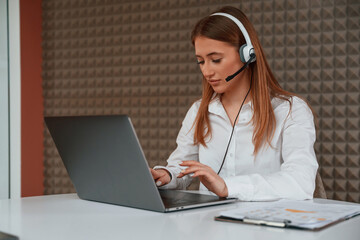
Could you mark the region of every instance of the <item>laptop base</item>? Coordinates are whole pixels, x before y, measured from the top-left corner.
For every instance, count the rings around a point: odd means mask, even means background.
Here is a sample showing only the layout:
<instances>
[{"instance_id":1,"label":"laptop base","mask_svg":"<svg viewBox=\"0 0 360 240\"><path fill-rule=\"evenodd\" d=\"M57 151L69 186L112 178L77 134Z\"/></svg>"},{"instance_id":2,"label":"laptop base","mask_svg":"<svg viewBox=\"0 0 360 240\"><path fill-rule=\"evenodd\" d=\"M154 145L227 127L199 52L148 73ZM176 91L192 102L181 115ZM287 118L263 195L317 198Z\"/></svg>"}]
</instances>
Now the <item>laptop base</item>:
<instances>
[{"instance_id":1,"label":"laptop base","mask_svg":"<svg viewBox=\"0 0 360 240\"><path fill-rule=\"evenodd\" d=\"M224 198L216 196L204 194L195 193L187 192L179 190L159 190L159 192L165 207L165 212L169 212L182 210L201 207L216 205L224 204L234 202L238 200L234 198Z\"/></svg>"}]
</instances>

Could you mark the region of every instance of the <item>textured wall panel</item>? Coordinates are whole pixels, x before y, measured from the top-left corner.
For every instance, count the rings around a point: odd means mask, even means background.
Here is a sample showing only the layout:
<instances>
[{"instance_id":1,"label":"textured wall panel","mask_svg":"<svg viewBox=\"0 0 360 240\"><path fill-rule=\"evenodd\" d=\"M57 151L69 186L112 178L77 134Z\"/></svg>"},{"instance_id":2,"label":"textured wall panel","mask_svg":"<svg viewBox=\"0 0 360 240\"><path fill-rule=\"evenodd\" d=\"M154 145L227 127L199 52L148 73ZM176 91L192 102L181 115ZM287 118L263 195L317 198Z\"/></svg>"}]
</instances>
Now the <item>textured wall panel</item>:
<instances>
[{"instance_id":1,"label":"textured wall panel","mask_svg":"<svg viewBox=\"0 0 360 240\"><path fill-rule=\"evenodd\" d=\"M201 17L223 5L222 0L201 1L161 0L155 1L43 0L43 79L45 116L79 115L128 114L132 119L150 165L164 164L168 156L175 147L175 141L181 122L192 102L201 97L201 78L190 41L190 32L194 23ZM239 7L248 15L257 30L273 71L284 88L302 95L309 100L318 116L319 123L317 143L315 147L320 165L320 172L329 198L360 202L360 163L359 150L360 126L359 107L360 96L359 55L359 1L342 0L336 1L287 1L283 0L263 1L243 1L227 1L228 5ZM46 128L45 131L45 194L72 192L74 190Z\"/></svg>"}]
</instances>

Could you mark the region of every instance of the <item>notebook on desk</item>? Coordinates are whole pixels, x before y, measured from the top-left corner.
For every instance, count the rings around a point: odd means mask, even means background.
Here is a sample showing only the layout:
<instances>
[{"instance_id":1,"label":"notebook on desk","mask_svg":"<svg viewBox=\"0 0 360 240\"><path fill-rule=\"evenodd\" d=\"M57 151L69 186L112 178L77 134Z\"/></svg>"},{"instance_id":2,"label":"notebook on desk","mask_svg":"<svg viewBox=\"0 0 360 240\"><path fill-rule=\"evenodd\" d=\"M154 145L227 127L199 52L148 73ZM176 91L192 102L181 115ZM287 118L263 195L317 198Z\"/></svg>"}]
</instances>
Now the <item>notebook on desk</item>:
<instances>
[{"instance_id":1,"label":"notebook on desk","mask_svg":"<svg viewBox=\"0 0 360 240\"><path fill-rule=\"evenodd\" d=\"M150 172L148 164L130 119L127 115L118 115L116 116L81 116L59 117L45 117L45 121L63 162L74 185L78 195L82 199L163 212L167 212L185 209L222 204L237 201L232 198L221 198L216 196L171 190L158 190Z\"/></svg>"}]
</instances>

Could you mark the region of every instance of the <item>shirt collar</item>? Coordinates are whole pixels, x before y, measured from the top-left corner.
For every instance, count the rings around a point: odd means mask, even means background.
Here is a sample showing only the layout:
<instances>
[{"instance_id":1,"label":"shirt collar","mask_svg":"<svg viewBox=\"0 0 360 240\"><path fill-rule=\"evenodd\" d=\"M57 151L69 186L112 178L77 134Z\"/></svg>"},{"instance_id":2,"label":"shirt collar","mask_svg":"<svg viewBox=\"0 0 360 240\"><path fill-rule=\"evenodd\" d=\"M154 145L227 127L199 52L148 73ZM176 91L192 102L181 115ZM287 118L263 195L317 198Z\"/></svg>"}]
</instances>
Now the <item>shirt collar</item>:
<instances>
[{"instance_id":1,"label":"shirt collar","mask_svg":"<svg viewBox=\"0 0 360 240\"><path fill-rule=\"evenodd\" d=\"M226 112L220 100L220 96L218 94L214 94L211 101L210 102L208 108L209 113L215 114L223 117L227 117L227 116Z\"/></svg>"},{"instance_id":2,"label":"shirt collar","mask_svg":"<svg viewBox=\"0 0 360 240\"><path fill-rule=\"evenodd\" d=\"M214 94L211 101L210 102L208 108L209 113L215 114L225 118L228 118L227 114L220 100L220 95L215 93ZM252 109L252 104L251 99L249 102L243 105L242 111L246 109Z\"/></svg>"}]
</instances>

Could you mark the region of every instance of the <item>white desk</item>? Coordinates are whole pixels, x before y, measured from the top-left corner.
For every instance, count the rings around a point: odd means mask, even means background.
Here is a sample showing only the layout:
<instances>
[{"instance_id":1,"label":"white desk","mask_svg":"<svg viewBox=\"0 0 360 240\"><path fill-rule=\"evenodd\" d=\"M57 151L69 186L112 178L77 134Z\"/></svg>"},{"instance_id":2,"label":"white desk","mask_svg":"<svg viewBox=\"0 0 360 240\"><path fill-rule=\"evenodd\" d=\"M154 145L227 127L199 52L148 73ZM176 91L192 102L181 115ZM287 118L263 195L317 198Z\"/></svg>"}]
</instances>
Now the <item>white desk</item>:
<instances>
[{"instance_id":1,"label":"white desk","mask_svg":"<svg viewBox=\"0 0 360 240\"><path fill-rule=\"evenodd\" d=\"M160 213L123 207L119 206L80 200L76 194L63 194L24 198L17 200L0 200L0 230L9 233L19 236L21 240L33 240L82 239L91 240L118 239L175 240L200 239L246 240L250 239L279 240L283 239L290 240L322 239L327 240L337 240L360 239L360 216L317 232L289 229L284 229L214 221L213 219L220 211L250 204L240 202L226 205L202 208L171 213ZM316 202L326 203L331 202L341 203L336 201L317 199Z\"/></svg>"}]
</instances>

